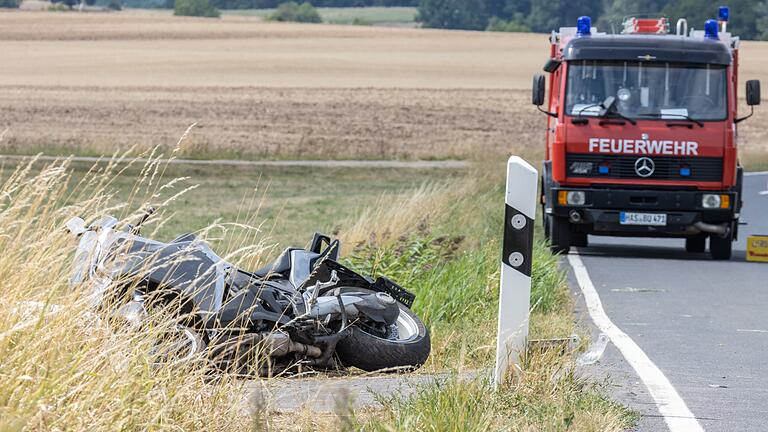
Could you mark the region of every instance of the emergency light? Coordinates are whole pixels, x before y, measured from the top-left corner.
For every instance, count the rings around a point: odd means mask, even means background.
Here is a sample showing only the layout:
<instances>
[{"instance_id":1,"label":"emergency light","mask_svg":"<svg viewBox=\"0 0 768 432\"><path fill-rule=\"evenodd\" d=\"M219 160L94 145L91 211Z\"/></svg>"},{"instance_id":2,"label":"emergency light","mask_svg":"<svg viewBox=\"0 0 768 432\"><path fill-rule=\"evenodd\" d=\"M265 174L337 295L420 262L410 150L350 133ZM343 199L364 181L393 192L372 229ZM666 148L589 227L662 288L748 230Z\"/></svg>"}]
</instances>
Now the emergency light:
<instances>
[{"instance_id":1,"label":"emergency light","mask_svg":"<svg viewBox=\"0 0 768 432\"><path fill-rule=\"evenodd\" d=\"M718 17L719 21L723 22L727 22L729 19L729 7L727 6L720 6L718 12Z\"/></svg>"},{"instance_id":2,"label":"emergency light","mask_svg":"<svg viewBox=\"0 0 768 432\"><path fill-rule=\"evenodd\" d=\"M704 26L705 38L710 39L719 40L718 33L718 22L713 19L709 19L705 22Z\"/></svg>"},{"instance_id":3,"label":"emergency light","mask_svg":"<svg viewBox=\"0 0 768 432\"><path fill-rule=\"evenodd\" d=\"M577 19L577 36L589 36L591 33L591 18L588 16L582 16Z\"/></svg>"}]
</instances>

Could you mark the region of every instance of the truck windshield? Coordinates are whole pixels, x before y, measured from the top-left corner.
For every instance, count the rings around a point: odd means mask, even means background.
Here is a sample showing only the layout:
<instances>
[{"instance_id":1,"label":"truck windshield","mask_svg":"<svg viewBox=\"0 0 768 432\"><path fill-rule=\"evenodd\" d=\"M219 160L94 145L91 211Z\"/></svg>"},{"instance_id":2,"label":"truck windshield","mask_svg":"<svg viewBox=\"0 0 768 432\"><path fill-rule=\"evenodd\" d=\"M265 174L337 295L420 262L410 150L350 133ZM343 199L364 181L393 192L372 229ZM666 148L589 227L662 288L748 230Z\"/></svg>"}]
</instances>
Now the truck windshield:
<instances>
[{"instance_id":1,"label":"truck windshield","mask_svg":"<svg viewBox=\"0 0 768 432\"><path fill-rule=\"evenodd\" d=\"M567 85L566 114L573 115L598 115L601 111L599 105L608 95L616 98L616 109L623 116L640 119L670 119L723 120L727 117L726 68L722 65L670 63L656 63L625 61L575 61L569 64Z\"/></svg>"}]
</instances>

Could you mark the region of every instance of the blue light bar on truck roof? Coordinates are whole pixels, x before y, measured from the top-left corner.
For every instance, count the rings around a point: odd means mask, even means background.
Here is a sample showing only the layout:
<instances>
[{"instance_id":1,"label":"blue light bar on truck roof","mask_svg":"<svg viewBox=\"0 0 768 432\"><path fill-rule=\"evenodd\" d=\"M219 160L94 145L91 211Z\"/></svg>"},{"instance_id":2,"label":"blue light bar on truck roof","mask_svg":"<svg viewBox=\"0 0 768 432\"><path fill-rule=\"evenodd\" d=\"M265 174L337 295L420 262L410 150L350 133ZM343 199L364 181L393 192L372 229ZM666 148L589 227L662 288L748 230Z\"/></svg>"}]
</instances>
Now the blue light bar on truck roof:
<instances>
[{"instance_id":1,"label":"blue light bar on truck roof","mask_svg":"<svg viewBox=\"0 0 768 432\"><path fill-rule=\"evenodd\" d=\"M704 26L705 38L710 39L719 40L718 33L718 28L719 26L717 21L713 19L709 19L705 22Z\"/></svg>"},{"instance_id":2,"label":"blue light bar on truck roof","mask_svg":"<svg viewBox=\"0 0 768 432\"><path fill-rule=\"evenodd\" d=\"M591 18L588 16L582 16L577 19L577 36L589 36L591 33Z\"/></svg>"},{"instance_id":3,"label":"blue light bar on truck roof","mask_svg":"<svg viewBox=\"0 0 768 432\"><path fill-rule=\"evenodd\" d=\"M720 6L719 9L718 13L718 17L719 21L723 22L727 22L729 19L729 7L727 6Z\"/></svg>"}]
</instances>

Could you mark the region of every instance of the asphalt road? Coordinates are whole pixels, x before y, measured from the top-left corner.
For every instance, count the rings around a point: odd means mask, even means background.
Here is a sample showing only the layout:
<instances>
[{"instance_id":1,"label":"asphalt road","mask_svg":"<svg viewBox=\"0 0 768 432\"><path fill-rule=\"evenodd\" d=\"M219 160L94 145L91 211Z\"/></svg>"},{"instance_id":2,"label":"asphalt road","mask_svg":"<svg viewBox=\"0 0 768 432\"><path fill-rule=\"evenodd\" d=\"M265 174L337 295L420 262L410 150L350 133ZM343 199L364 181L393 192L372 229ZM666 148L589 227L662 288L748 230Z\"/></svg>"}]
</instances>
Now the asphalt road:
<instances>
[{"instance_id":1,"label":"asphalt road","mask_svg":"<svg viewBox=\"0 0 768 432\"><path fill-rule=\"evenodd\" d=\"M749 224L740 228L740 240L734 246L734 257L728 262L712 261L707 254L686 254L682 240L590 237L590 247L575 251L586 268L608 318L636 344L663 373L703 429L710 431L768 431L768 264L745 262L746 235L768 233L768 173L746 176L742 221ZM609 378L614 398L641 412L639 431L662 431L670 429L659 410L659 402L652 397L640 376L613 343L609 343L601 360L587 369L591 373ZM584 322L592 322L572 268L568 274Z\"/></svg>"},{"instance_id":2,"label":"asphalt road","mask_svg":"<svg viewBox=\"0 0 768 432\"><path fill-rule=\"evenodd\" d=\"M426 161L419 160L411 161L385 160L238 160L216 159L175 159L153 159L153 162L161 164L185 165L224 166L249 166L258 167L262 166L281 167L308 167L331 168L399 168L422 169L461 169L470 167L470 162L458 160ZM25 161L34 158L39 161L53 161L70 160L76 162L85 162L89 163L106 162L132 163L141 166L151 160L141 157L130 157L123 159L112 159L108 157L74 156L56 156L42 155L34 156L12 155L0 155L0 162L5 160L14 161Z\"/></svg>"}]
</instances>

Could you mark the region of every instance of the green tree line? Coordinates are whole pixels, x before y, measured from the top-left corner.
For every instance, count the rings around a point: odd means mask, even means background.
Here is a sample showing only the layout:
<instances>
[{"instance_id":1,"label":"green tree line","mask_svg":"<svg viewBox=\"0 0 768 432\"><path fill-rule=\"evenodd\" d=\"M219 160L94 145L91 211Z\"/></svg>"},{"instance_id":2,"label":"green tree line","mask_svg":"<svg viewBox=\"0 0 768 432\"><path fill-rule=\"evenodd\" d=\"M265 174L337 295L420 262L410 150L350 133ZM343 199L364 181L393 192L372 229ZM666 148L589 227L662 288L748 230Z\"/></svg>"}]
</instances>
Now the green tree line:
<instances>
[{"instance_id":1,"label":"green tree line","mask_svg":"<svg viewBox=\"0 0 768 432\"><path fill-rule=\"evenodd\" d=\"M418 6L420 0L313 0L308 2L315 7L360 7L375 6L384 7L407 6ZM219 9L274 9L291 0L210 0L211 5ZM122 5L135 8L174 8L174 0L124 0ZM0 0L0 4L4 1L21 1L19 0Z\"/></svg>"},{"instance_id":2,"label":"green tree line","mask_svg":"<svg viewBox=\"0 0 768 432\"><path fill-rule=\"evenodd\" d=\"M307 2L316 7L352 7L383 6L387 7L394 6L418 6L418 0L314 0ZM257 9L276 8L289 0L211 0L212 5L220 9Z\"/></svg>"},{"instance_id":3,"label":"green tree line","mask_svg":"<svg viewBox=\"0 0 768 432\"><path fill-rule=\"evenodd\" d=\"M702 29L705 19L716 18L719 4L704 0L584 0L577 2L566 0L419 0L419 17L425 27L476 30L549 32L560 27L575 26L578 16L589 15L601 31L620 32L623 18L627 16L655 15L668 17L673 25L680 18L687 18L690 27ZM726 3L731 9L730 31L744 39L768 39L768 0L731 0Z\"/></svg>"}]
</instances>

